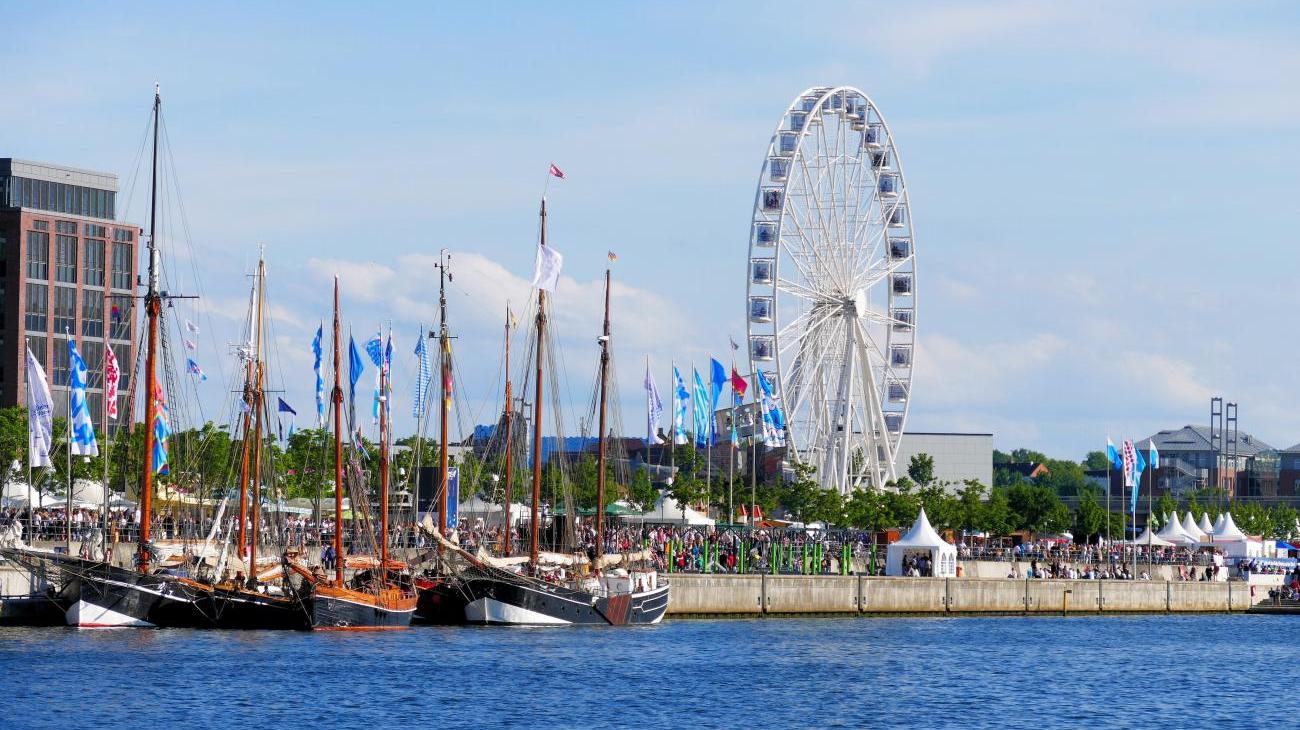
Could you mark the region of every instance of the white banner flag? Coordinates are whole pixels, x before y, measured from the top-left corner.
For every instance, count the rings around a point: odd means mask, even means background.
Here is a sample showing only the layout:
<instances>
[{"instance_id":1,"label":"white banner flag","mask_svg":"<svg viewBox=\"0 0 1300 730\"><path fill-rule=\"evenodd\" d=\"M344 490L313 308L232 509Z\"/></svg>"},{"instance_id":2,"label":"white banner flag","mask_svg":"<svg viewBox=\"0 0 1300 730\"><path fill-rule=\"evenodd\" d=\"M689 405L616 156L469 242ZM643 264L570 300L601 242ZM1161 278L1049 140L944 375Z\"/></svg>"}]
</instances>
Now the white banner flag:
<instances>
[{"instance_id":1,"label":"white banner flag","mask_svg":"<svg viewBox=\"0 0 1300 730\"><path fill-rule=\"evenodd\" d=\"M662 442L657 433L657 427L662 417L663 405L647 359L647 366L644 384L647 395L647 444L658 444Z\"/></svg>"},{"instance_id":2,"label":"white banner flag","mask_svg":"<svg viewBox=\"0 0 1300 730\"><path fill-rule=\"evenodd\" d=\"M50 455L52 440L52 401L44 370L28 347L27 351L26 374L28 394L29 426L29 463L32 468L51 466Z\"/></svg>"},{"instance_id":3,"label":"white banner flag","mask_svg":"<svg viewBox=\"0 0 1300 730\"><path fill-rule=\"evenodd\" d=\"M562 266L562 255L553 247L539 245L535 265L535 272L532 286L547 291L554 291L557 285Z\"/></svg>"}]
</instances>

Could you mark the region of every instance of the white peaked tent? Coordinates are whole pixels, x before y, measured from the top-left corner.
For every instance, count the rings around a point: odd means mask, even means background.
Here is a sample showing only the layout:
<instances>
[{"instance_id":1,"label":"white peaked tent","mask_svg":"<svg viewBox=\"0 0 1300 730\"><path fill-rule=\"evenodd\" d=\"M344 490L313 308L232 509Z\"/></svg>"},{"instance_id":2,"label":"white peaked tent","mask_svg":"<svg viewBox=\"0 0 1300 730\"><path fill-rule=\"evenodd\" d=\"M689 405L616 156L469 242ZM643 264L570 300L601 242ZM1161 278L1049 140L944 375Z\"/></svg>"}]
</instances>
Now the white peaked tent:
<instances>
[{"instance_id":1,"label":"white peaked tent","mask_svg":"<svg viewBox=\"0 0 1300 730\"><path fill-rule=\"evenodd\" d=\"M1172 544L1182 546L1199 544L1200 542L1197 538L1189 534L1183 529L1175 516L1170 515L1165 525L1157 534L1158 537Z\"/></svg>"},{"instance_id":2,"label":"white peaked tent","mask_svg":"<svg viewBox=\"0 0 1300 730\"><path fill-rule=\"evenodd\" d=\"M667 494L662 494L653 509L643 514L637 515L627 515L622 518L625 522L645 522L659 524L691 525L696 526L714 526L716 521L687 506L684 512L679 502Z\"/></svg>"},{"instance_id":3,"label":"white peaked tent","mask_svg":"<svg viewBox=\"0 0 1300 730\"><path fill-rule=\"evenodd\" d=\"M1211 536L1219 531L1224 525L1226 513L1220 513L1213 524L1210 532Z\"/></svg>"},{"instance_id":4,"label":"white peaked tent","mask_svg":"<svg viewBox=\"0 0 1300 730\"><path fill-rule=\"evenodd\" d=\"M1206 541L1206 536L1197 524L1194 517L1190 511L1184 517L1181 526L1184 532L1200 541Z\"/></svg>"},{"instance_id":5,"label":"white peaked tent","mask_svg":"<svg viewBox=\"0 0 1300 730\"><path fill-rule=\"evenodd\" d=\"M1259 540L1253 540L1243 533L1236 525L1230 513L1224 513L1219 529L1213 532L1211 537L1215 547L1222 549L1225 556L1236 558L1263 557L1263 543Z\"/></svg>"},{"instance_id":6,"label":"white peaked tent","mask_svg":"<svg viewBox=\"0 0 1300 730\"><path fill-rule=\"evenodd\" d=\"M1203 534L1208 536L1213 532L1214 528L1208 517L1207 513L1203 512L1198 526Z\"/></svg>"},{"instance_id":7,"label":"white peaked tent","mask_svg":"<svg viewBox=\"0 0 1300 730\"><path fill-rule=\"evenodd\" d=\"M910 530L898 540L888 546L886 561L886 574L892 576L903 576L903 560L907 555L917 553L927 553L931 561L934 577L952 577L956 575L956 547L946 541L934 530L922 508L916 520Z\"/></svg>"},{"instance_id":8,"label":"white peaked tent","mask_svg":"<svg viewBox=\"0 0 1300 730\"><path fill-rule=\"evenodd\" d=\"M1129 543L1136 546L1164 547L1168 547L1174 544L1152 533L1150 524L1148 524L1142 534Z\"/></svg>"}]
</instances>

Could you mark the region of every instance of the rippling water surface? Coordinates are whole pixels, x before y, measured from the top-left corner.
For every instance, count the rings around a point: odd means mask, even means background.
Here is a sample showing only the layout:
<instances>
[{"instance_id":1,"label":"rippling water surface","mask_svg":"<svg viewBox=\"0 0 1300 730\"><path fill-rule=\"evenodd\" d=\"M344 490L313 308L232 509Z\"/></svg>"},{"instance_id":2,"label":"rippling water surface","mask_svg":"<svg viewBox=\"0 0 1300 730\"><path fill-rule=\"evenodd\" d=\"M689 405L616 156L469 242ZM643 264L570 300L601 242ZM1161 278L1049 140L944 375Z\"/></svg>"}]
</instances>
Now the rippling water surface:
<instances>
[{"instance_id":1,"label":"rippling water surface","mask_svg":"<svg viewBox=\"0 0 1300 730\"><path fill-rule=\"evenodd\" d=\"M229 633L157 630L0 629L0 686L5 687L0 727L398 727L823 727L1275 727L1300 727L1291 693L1300 617L1240 616L896 619L855 618L676 621L642 628L421 628L389 633Z\"/></svg>"}]
</instances>

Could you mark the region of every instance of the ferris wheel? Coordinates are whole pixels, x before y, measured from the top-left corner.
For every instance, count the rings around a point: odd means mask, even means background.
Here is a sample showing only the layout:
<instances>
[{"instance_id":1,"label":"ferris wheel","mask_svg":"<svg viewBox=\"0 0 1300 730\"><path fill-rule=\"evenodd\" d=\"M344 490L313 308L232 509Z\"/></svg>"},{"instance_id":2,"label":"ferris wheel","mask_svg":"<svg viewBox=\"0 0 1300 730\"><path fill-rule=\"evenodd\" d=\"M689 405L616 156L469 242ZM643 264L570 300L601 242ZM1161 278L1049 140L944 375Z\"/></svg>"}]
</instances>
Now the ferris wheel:
<instances>
[{"instance_id":1,"label":"ferris wheel","mask_svg":"<svg viewBox=\"0 0 1300 730\"><path fill-rule=\"evenodd\" d=\"M751 367L773 373L785 419L789 458L815 466L821 485L845 493L859 486L880 486L895 477L895 460L910 404L916 328L916 263L908 193L892 134L875 104L860 89L845 87L814 87L795 97L774 132L761 170L751 224L747 280L748 347Z\"/></svg>"}]
</instances>

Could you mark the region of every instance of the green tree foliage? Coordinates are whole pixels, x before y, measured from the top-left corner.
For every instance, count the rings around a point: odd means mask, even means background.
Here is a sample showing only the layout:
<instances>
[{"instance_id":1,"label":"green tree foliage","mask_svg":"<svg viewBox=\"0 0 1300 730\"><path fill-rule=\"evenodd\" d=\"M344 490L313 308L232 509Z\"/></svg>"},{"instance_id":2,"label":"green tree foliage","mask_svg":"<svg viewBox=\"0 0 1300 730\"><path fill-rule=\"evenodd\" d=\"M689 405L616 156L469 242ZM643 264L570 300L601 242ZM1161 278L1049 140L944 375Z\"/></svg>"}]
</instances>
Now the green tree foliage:
<instances>
[{"instance_id":1,"label":"green tree foliage","mask_svg":"<svg viewBox=\"0 0 1300 730\"><path fill-rule=\"evenodd\" d=\"M1104 451L1089 451L1081 464L1085 469L1090 471L1105 470L1109 469L1110 463Z\"/></svg>"},{"instance_id":2,"label":"green tree foliage","mask_svg":"<svg viewBox=\"0 0 1300 730\"><path fill-rule=\"evenodd\" d=\"M1037 533L1042 532L1056 533L1068 530L1071 522L1071 514L1053 490L1041 485L1025 484L1011 486L1007 491L1011 520L1016 529L1022 529Z\"/></svg>"},{"instance_id":3,"label":"green tree foliage","mask_svg":"<svg viewBox=\"0 0 1300 730\"><path fill-rule=\"evenodd\" d=\"M794 478L788 481L784 479L779 494L780 502L796 520L807 522L814 521L811 517L818 507L817 500L822 489L815 479L815 467L804 463L795 463L794 468Z\"/></svg>"},{"instance_id":4,"label":"green tree foliage","mask_svg":"<svg viewBox=\"0 0 1300 730\"><path fill-rule=\"evenodd\" d=\"M908 475L913 481L922 486L928 486L933 481L934 465L933 457L925 453L919 453L912 456L908 468Z\"/></svg>"},{"instance_id":5,"label":"green tree foliage","mask_svg":"<svg viewBox=\"0 0 1300 730\"><path fill-rule=\"evenodd\" d=\"M1100 504L1094 490L1086 488L1080 496L1079 503L1074 516L1074 535L1076 539L1082 539L1088 542L1094 542L1097 536L1101 535L1106 522L1106 511Z\"/></svg>"}]
</instances>

